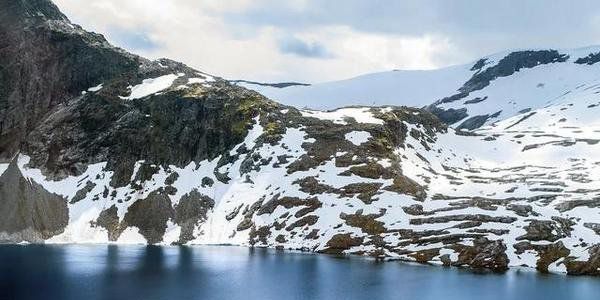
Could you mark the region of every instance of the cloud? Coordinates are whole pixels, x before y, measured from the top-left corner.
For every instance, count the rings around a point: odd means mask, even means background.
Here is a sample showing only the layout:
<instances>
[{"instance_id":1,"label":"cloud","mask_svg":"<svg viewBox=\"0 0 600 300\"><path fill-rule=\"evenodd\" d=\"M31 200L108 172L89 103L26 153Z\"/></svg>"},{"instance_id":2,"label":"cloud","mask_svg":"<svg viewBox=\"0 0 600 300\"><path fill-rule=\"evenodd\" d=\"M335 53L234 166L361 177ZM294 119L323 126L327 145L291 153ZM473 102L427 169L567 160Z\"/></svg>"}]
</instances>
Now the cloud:
<instances>
[{"instance_id":1,"label":"cloud","mask_svg":"<svg viewBox=\"0 0 600 300\"><path fill-rule=\"evenodd\" d=\"M316 42L307 42L297 38L293 37L286 37L278 40L279 50L283 53L296 55L309 58L330 58L334 56L320 43Z\"/></svg>"},{"instance_id":2,"label":"cloud","mask_svg":"<svg viewBox=\"0 0 600 300\"><path fill-rule=\"evenodd\" d=\"M456 52L443 59L442 65L447 65L466 62L485 55L509 49L536 48L576 48L600 43L600 27L596 21L600 15L600 7L596 0L574 0L567 3L559 1L531 0L476 1L468 0L406 0L398 1L376 0L344 0L342 6L340 1L322 0L313 0L301 10L291 9L275 0L265 0L243 12L231 13L224 16L227 20L240 26L251 27L271 26L292 32L309 28L316 31L325 26L347 26L356 31L390 36L420 37L427 36L442 36L456 46Z\"/></svg>"},{"instance_id":3,"label":"cloud","mask_svg":"<svg viewBox=\"0 0 600 300\"><path fill-rule=\"evenodd\" d=\"M162 46L160 44L152 40L148 33L147 33L142 30L129 30L118 27L112 27L108 30L108 34L114 44L120 45L124 45L129 49L133 51L154 51L160 48Z\"/></svg>"},{"instance_id":4,"label":"cloud","mask_svg":"<svg viewBox=\"0 0 600 300\"><path fill-rule=\"evenodd\" d=\"M150 58L167 57L181 61L204 71L225 77L270 81L297 81L316 82L351 77L365 73L393 69L430 69L461 63L468 63L484 55L510 49L551 47L560 48L572 48L600 43L600 8L595 0L574 0L567 4L557 1L535 0L476 1L416 0L389 1L385 0L295 0L127 0L54 0L72 20L91 30L105 34L112 43Z\"/></svg>"},{"instance_id":5,"label":"cloud","mask_svg":"<svg viewBox=\"0 0 600 300\"><path fill-rule=\"evenodd\" d=\"M417 37L389 35L357 31L347 26L321 27L318 33L312 32L303 33L309 38L323 42L336 55L335 59L319 62L314 66L317 72L321 72L323 68L318 68L318 63L325 68L332 68L347 74L360 74L366 72L374 72L395 69L433 69L440 65L437 57L443 57L445 53L453 51L453 45L446 39L440 36L426 35Z\"/></svg>"}]
</instances>

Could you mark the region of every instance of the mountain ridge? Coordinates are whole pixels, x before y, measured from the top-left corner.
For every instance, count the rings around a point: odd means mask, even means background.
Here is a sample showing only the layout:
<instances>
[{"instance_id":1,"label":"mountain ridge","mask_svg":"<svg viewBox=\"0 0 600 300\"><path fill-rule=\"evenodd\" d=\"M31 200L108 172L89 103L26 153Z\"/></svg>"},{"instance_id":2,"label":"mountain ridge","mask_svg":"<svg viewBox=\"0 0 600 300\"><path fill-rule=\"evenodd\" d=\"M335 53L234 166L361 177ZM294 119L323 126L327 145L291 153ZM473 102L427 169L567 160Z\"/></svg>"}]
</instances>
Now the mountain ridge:
<instances>
[{"instance_id":1,"label":"mountain ridge","mask_svg":"<svg viewBox=\"0 0 600 300\"><path fill-rule=\"evenodd\" d=\"M136 69L140 58L110 45L102 35L89 33L77 26L72 25L51 1L30 1L20 0L16 1L2 2L6 6L2 11L10 17L0 19L1 54L0 58L2 82L0 90L0 158L6 160L11 159L16 153L22 138L53 108L91 86L95 86L101 81L115 75Z\"/></svg>"},{"instance_id":2,"label":"mountain ridge","mask_svg":"<svg viewBox=\"0 0 600 300\"><path fill-rule=\"evenodd\" d=\"M452 66L436 70L404 71L393 71L368 74L345 80L316 84L306 87L289 87L281 89L244 85L280 102L302 108L323 109L333 109L349 105L403 105L415 107L425 107L446 122L456 128L472 130L518 114L523 110L541 107L548 101L574 89L580 84L596 80L599 47L590 46L571 50L531 49L499 52L463 65ZM560 75L571 73L577 76L570 82ZM510 94L510 85L519 86L519 91ZM530 77L531 83L520 78L524 76ZM525 82L530 86L522 86ZM504 85L500 88L496 88L500 84Z\"/></svg>"},{"instance_id":3,"label":"mountain ridge","mask_svg":"<svg viewBox=\"0 0 600 300\"><path fill-rule=\"evenodd\" d=\"M474 130L456 130L425 109L399 106L348 107L327 111L308 110L280 104L256 92L167 59L150 61L111 46L102 38L64 20L44 20L32 27L11 26L1 19L0 34L10 37L0 49L11 55L0 55L0 85L11 91L0 95L1 136L0 152L0 241L8 243L96 243L182 245L222 244L289 249L335 254L351 254L502 272L511 267L526 266L544 272L599 275L600 265L600 193L594 186L600 173L600 164L595 155L600 144L600 124L596 119L600 81L581 82L550 104L531 107L529 111L498 115L498 123L483 122ZM471 91L470 101L491 88L507 92L503 82L514 75L493 80L484 90ZM491 103L491 98L476 103L448 102L439 108L446 110ZM595 69L569 65L570 75ZM559 63L549 63L530 70L552 71ZM534 80L519 79L528 89ZM41 0L21 0L29 5ZM18 60L16 52L29 54ZM20 43L25 36L32 42ZM570 77L573 82L585 77ZM474 117L485 115L475 110Z\"/></svg>"}]
</instances>

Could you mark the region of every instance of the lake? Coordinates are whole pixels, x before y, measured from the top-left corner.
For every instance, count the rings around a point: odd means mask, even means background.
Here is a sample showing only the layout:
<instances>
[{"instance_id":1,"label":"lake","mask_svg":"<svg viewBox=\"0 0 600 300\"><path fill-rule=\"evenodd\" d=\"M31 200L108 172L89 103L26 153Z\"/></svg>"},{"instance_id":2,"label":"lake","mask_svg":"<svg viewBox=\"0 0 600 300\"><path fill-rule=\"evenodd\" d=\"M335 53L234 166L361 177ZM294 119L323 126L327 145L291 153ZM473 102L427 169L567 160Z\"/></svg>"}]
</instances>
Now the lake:
<instances>
[{"instance_id":1,"label":"lake","mask_svg":"<svg viewBox=\"0 0 600 300\"><path fill-rule=\"evenodd\" d=\"M179 247L90 245L0 246L0 299L229 299L484 299L598 299L600 292L600 278L557 275L543 275L524 270L513 270L503 274L476 274L467 270L393 262L378 262L360 257L342 258L332 256L226 246Z\"/></svg>"}]
</instances>

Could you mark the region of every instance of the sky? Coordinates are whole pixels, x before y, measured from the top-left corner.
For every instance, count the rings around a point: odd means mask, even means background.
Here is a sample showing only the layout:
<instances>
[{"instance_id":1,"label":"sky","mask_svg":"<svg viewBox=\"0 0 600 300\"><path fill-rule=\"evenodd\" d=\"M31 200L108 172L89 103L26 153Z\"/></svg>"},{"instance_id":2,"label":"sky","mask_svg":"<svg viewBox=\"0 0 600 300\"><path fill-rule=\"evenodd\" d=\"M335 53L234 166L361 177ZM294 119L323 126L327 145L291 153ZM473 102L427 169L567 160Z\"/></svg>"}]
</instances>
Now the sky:
<instances>
[{"instance_id":1,"label":"sky","mask_svg":"<svg viewBox=\"0 0 600 300\"><path fill-rule=\"evenodd\" d=\"M483 56L506 50L537 48L574 48L600 44L600 4L595 0L504 0L500 1L480 0L53 0L73 22L89 30L104 34L113 44L149 58L171 58L208 73L231 79L242 79L269 82L296 81L311 83L344 79L368 73L397 69L412 70L435 69L457 64L469 63Z\"/></svg>"}]
</instances>

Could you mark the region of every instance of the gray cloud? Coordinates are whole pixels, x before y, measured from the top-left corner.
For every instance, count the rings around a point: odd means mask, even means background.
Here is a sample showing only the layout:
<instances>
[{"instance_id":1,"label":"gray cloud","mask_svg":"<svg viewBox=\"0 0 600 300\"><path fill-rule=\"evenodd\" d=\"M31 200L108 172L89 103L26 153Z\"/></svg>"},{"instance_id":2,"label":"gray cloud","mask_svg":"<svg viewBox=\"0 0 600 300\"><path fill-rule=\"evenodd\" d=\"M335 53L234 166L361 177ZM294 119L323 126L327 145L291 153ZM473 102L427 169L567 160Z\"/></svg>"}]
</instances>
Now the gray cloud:
<instances>
[{"instance_id":1,"label":"gray cloud","mask_svg":"<svg viewBox=\"0 0 600 300\"><path fill-rule=\"evenodd\" d=\"M307 42L297 38L293 37L285 37L278 40L279 49L282 53L298 55L298 56L310 58L332 58L333 56L326 48L325 46L317 42Z\"/></svg>"},{"instance_id":2,"label":"gray cloud","mask_svg":"<svg viewBox=\"0 0 600 300\"><path fill-rule=\"evenodd\" d=\"M418 36L433 34L445 36L460 50L470 55L480 56L508 49L539 47L573 48L600 43L600 6L596 0L555 1L539 0L505 0L501 1L443 0L409 0L397 1L375 0L349 0L339 1L321 0L307 1L308 5L302 9L293 9L282 1L268 0L254 6L248 11L233 13L226 16L229 21L245 26L263 27L268 26L283 28L292 32L312 27L341 25L365 32L372 32L391 35Z\"/></svg>"},{"instance_id":3,"label":"gray cloud","mask_svg":"<svg viewBox=\"0 0 600 300\"><path fill-rule=\"evenodd\" d=\"M115 44L151 58L167 57L187 63L194 67L226 77L270 81L301 81L314 82L341 79L366 73L396 69L428 69L471 62L482 56L506 50L530 48L576 48L600 43L600 6L596 0L551 1L547 0L506 0L498 1L456 0L204 0L155 0L133 1L111 0L55 0L68 16L88 28L105 34Z\"/></svg>"}]
</instances>

